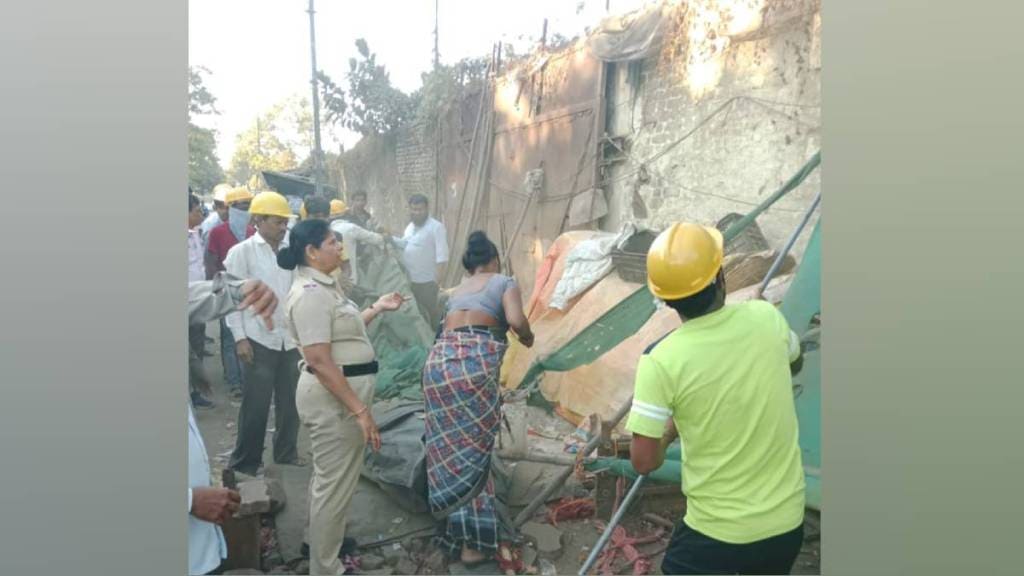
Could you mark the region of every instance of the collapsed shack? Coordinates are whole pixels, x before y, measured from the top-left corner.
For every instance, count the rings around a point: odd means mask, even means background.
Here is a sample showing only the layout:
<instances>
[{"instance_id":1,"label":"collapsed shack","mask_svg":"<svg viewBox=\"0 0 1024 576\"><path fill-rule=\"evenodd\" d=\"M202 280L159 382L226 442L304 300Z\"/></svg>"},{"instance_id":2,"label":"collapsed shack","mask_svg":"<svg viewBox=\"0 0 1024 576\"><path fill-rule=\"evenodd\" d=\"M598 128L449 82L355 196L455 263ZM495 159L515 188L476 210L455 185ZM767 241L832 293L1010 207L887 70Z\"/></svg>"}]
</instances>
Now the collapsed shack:
<instances>
[{"instance_id":1,"label":"collapsed shack","mask_svg":"<svg viewBox=\"0 0 1024 576\"><path fill-rule=\"evenodd\" d=\"M574 570L580 560L563 555L565 533L542 528L580 521L594 534L579 537L592 544L596 529L613 516L630 482L638 477L628 462L628 438L602 414L629 394L635 357L643 346L679 324L674 312L660 309L633 338L620 343L585 367L544 374L537 390L515 390L539 359L551 354L642 285L644 270L635 257L646 252L655 232L628 226L618 234L578 231L564 234L552 245L526 309L539 338L531 351L513 344L503 366L506 421L491 460L504 536L529 551L505 563L520 574L557 561L561 571ZM409 305L369 330L381 362L374 415L383 436L380 453L367 452L364 474L410 513L427 514L423 405L420 376L433 335L415 307ZM756 298L758 286L777 258L781 262L763 297L780 306L802 338L806 356L804 371L794 381L807 479L808 507L820 511L820 251L819 226L815 229L798 271L792 256L779 259L779 250L771 250L752 218L727 243L726 271L729 303ZM663 467L650 475L650 481L602 560L601 570L647 572L662 552L673 522L685 513L685 499L681 497L681 448L676 443ZM359 281L352 294L363 305L389 291L410 295L408 281L394 247L361 245ZM526 397L540 394L553 404L561 418L553 419L542 409L525 405ZM582 453L584 444L595 438L602 438L596 458ZM725 231L743 219L739 214L727 214L717 225ZM417 573L435 573L424 556L416 564ZM558 468L574 471L548 493L545 489L559 482ZM582 252L592 258L581 267L571 257ZM569 296L557 309L551 301L557 293Z\"/></svg>"}]
</instances>

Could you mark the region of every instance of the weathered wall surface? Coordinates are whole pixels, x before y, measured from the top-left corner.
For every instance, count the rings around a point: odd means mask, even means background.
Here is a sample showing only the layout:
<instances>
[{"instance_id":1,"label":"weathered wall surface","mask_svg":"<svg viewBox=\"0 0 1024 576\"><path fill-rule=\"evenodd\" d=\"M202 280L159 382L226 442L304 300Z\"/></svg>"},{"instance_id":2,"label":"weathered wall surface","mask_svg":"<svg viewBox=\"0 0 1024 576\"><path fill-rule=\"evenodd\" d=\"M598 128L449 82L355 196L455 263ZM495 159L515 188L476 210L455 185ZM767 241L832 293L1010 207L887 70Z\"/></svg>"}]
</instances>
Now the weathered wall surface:
<instances>
[{"instance_id":1,"label":"weathered wall surface","mask_svg":"<svg viewBox=\"0 0 1024 576\"><path fill-rule=\"evenodd\" d=\"M401 196L400 191L398 165L396 158L397 135L364 136L356 146L342 155L341 168L343 183L342 194L347 202L355 190L366 190L369 209L380 222L391 230L400 233L408 220L407 213L402 202L395 201Z\"/></svg>"},{"instance_id":2,"label":"weathered wall surface","mask_svg":"<svg viewBox=\"0 0 1024 576\"><path fill-rule=\"evenodd\" d=\"M399 234L408 222L406 199L419 192L430 198L433 213L447 225L454 255L470 229L485 229L507 258L528 294L536 267L549 245L568 226L570 199L596 189L609 204L599 227L612 232L629 220L658 230L680 219L712 225L730 213L746 213L783 184L821 147L820 0L670 0L673 5L658 52L642 61L602 65L579 44L546 54L540 51L514 67L503 69L480 115L481 93L468 94L442 117L440 135L433 127L409 126L389 135L365 138L342 158L345 192L365 188L373 211L389 229ZM821 168L757 220L772 247L782 246L821 187ZM526 173L543 165L543 186L528 205L524 184ZM799 259L810 234L808 229L794 250Z\"/></svg>"},{"instance_id":3,"label":"weathered wall surface","mask_svg":"<svg viewBox=\"0 0 1024 576\"><path fill-rule=\"evenodd\" d=\"M712 225L729 212L746 213L785 182L821 147L820 8L819 0L717 1L699 0L677 8L659 56L629 65L609 65L607 89L607 132L625 151L606 147L605 187L611 210L601 227L612 231L631 219L658 229L680 219ZM821 167L757 221L773 247L782 246L821 187ZM807 229L795 251L799 257L810 235Z\"/></svg>"},{"instance_id":4,"label":"weathered wall surface","mask_svg":"<svg viewBox=\"0 0 1024 576\"><path fill-rule=\"evenodd\" d=\"M431 200L431 204L435 205L436 162L435 145L435 134L433 130L427 130L423 126L417 125L400 130L397 135L396 148L396 158L398 173L398 181L401 194L406 198L414 194L423 194Z\"/></svg>"},{"instance_id":5,"label":"weathered wall surface","mask_svg":"<svg viewBox=\"0 0 1024 576\"><path fill-rule=\"evenodd\" d=\"M407 198L413 194L424 194L430 199L432 206L436 206L435 197L436 161L433 131L425 130L419 126L411 126L386 135L365 137L341 158L341 172L344 182L342 188L345 199L356 190L361 189L367 192L369 208L378 220L396 234L400 234L408 222Z\"/></svg>"}]
</instances>

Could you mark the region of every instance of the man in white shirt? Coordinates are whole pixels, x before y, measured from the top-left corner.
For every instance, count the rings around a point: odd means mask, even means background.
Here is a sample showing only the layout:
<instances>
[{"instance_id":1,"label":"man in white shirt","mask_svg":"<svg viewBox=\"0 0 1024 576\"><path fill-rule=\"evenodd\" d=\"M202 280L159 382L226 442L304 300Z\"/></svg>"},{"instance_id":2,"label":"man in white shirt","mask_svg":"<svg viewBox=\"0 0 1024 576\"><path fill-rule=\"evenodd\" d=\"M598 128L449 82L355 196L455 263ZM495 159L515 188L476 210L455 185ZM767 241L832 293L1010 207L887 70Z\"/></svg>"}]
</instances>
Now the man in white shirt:
<instances>
[{"instance_id":1,"label":"man in white shirt","mask_svg":"<svg viewBox=\"0 0 1024 576\"><path fill-rule=\"evenodd\" d=\"M439 289L439 281L442 277L449 257L446 230L443 224L430 216L428 199L420 194L414 194L409 198L410 223L406 228L402 239L403 249L403 262L408 272L412 291L422 314L433 330L437 328L440 318L438 307Z\"/></svg>"},{"instance_id":2,"label":"man in white shirt","mask_svg":"<svg viewBox=\"0 0 1024 576\"><path fill-rule=\"evenodd\" d=\"M218 525L227 520L239 508L240 496L235 490L211 486L211 475L207 451L196 423L191 405L188 409L189 456L188 471L188 548L189 574L208 574L216 570L227 556L227 546L221 529ZM268 320L277 304L276 298L270 289L258 281L241 281L220 273L211 281L190 282L188 303L189 325L201 325L219 318L233 310L250 307L255 315Z\"/></svg>"},{"instance_id":3,"label":"man in white shirt","mask_svg":"<svg viewBox=\"0 0 1024 576\"><path fill-rule=\"evenodd\" d=\"M205 354L205 324L197 324L188 326L190 389L190 395L193 405L198 408L208 408L214 405L200 393L200 388L209 389L209 383L205 376L203 365L203 358ZM205 280L204 245L197 228L203 219L199 197L190 192L189 197L188 228L188 282Z\"/></svg>"},{"instance_id":4,"label":"man in white shirt","mask_svg":"<svg viewBox=\"0 0 1024 576\"><path fill-rule=\"evenodd\" d=\"M188 228L188 266L189 282L205 280L205 272L203 243L200 231L197 228L202 221L202 213L199 198L193 194L190 194L189 199Z\"/></svg>"},{"instance_id":5,"label":"man in white shirt","mask_svg":"<svg viewBox=\"0 0 1024 576\"><path fill-rule=\"evenodd\" d=\"M230 468L247 475L256 475L261 467L270 403L274 399L276 423L273 438L273 459L278 464L303 465L296 448L299 420L295 400L300 354L286 327L283 309L278 309L273 316L273 328L269 329L251 313L234 313L228 316L227 323L235 341L237 354L243 365L244 379L241 405L239 410L237 442L229 463ZM256 228L255 234L231 248L225 260L225 270L235 277L257 279L270 286L279 300L284 302L291 287L293 273L278 267L277 250L287 246L287 225L291 212L287 200L279 193L267 191L254 196L249 210Z\"/></svg>"},{"instance_id":6,"label":"man in white shirt","mask_svg":"<svg viewBox=\"0 0 1024 576\"><path fill-rule=\"evenodd\" d=\"M345 254L347 254L349 267L348 274L349 280L354 284L358 283L359 275L359 253L358 244L363 243L381 247L385 245L385 238L381 235L367 230L352 222L342 219L335 219L330 224L330 229L341 236Z\"/></svg>"}]
</instances>

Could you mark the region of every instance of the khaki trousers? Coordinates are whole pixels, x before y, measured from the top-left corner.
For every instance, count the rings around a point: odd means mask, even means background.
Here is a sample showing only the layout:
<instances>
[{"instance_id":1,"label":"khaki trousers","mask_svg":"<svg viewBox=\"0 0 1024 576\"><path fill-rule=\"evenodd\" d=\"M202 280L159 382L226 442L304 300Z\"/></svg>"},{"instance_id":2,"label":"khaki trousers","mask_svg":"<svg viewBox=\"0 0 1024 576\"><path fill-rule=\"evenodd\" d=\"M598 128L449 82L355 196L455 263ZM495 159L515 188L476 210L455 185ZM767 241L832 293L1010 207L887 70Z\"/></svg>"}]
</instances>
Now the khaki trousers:
<instances>
[{"instance_id":1,"label":"khaki trousers","mask_svg":"<svg viewBox=\"0 0 1024 576\"><path fill-rule=\"evenodd\" d=\"M357 487L364 461L364 449L366 445L361 429L349 410L324 387L313 374L302 372L297 387L296 406L303 424L309 432L312 448L313 471L309 488L309 505L308 540L310 547L310 575L315 576L344 574L344 567L338 557L345 534L347 521L346 516L349 503ZM375 378L372 374L347 379L350 386L367 406L372 406Z\"/></svg>"}]
</instances>

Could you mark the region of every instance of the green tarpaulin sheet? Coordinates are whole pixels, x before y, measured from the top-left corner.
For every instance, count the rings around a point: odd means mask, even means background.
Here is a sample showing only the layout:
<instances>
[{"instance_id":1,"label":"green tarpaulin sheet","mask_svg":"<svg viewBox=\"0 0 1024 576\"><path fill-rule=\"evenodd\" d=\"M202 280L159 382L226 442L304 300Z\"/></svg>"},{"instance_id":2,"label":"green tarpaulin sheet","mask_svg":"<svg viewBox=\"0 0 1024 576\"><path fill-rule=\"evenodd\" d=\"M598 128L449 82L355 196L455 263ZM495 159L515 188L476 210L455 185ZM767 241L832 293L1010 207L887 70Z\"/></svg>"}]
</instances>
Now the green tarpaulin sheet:
<instances>
[{"instance_id":1,"label":"green tarpaulin sheet","mask_svg":"<svg viewBox=\"0 0 1024 576\"><path fill-rule=\"evenodd\" d=\"M389 246L380 247L359 243L359 280L351 295L352 299L361 307L370 306L380 295L392 292L399 292L410 299L399 310L381 315L368 326L368 331L381 368L376 379L376 400L384 400L399 397L410 400L422 399L421 376L433 335L415 304L408 279L393 247Z\"/></svg>"}]
</instances>

